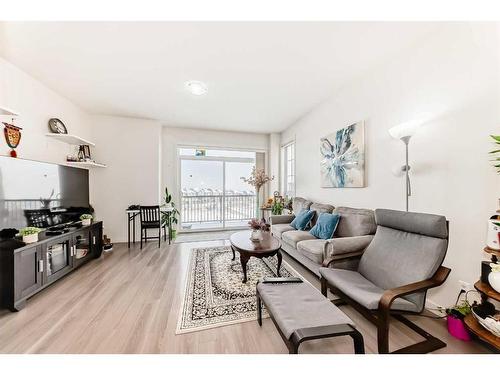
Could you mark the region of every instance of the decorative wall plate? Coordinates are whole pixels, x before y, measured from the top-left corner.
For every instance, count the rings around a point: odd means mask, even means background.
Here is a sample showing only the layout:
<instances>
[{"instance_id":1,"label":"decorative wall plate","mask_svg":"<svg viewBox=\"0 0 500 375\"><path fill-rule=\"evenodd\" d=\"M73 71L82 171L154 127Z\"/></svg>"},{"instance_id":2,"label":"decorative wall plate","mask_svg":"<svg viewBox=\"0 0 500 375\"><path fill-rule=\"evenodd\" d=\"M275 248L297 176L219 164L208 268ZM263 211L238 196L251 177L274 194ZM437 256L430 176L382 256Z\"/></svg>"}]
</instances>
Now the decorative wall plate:
<instances>
[{"instance_id":1,"label":"decorative wall plate","mask_svg":"<svg viewBox=\"0 0 500 375\"><path fill-rule=\"evenodd\" d=\"M67 130L63 122L60 120L56 118L51 118L48 123L50 129L53 133L64 134L68 134Z\"/></svg>"}]
</instances>

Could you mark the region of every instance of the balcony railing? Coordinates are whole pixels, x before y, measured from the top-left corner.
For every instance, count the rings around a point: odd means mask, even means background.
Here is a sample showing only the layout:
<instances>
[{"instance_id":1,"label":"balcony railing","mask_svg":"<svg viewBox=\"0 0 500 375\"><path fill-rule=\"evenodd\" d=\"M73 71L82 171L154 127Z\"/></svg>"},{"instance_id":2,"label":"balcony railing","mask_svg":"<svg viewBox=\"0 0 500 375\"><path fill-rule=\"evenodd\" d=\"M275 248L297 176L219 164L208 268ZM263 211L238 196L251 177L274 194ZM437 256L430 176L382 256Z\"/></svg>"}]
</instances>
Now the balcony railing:
<instances>
[{"instance_id":1,"label":"balcony railing","mask_svg":"<svg viewBox=\"0 0 500 375\"><path fill-rule=\"evenodd\" d=\"M248 194L243 195L217 195L181 195L181 223L183 224L224 222L231 221L247 221L255 216L256 202L256 196Z\"/></svg>"}]
</instances>

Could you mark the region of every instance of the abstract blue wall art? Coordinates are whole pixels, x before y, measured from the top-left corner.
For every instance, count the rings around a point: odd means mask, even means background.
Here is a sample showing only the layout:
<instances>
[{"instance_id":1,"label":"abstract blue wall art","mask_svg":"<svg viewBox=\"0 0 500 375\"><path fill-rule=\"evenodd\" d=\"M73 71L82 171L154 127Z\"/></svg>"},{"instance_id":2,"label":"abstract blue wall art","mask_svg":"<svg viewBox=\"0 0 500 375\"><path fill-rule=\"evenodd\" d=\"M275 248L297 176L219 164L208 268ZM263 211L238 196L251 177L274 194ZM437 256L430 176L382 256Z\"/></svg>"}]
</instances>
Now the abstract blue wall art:
<instances>
[{"instance_id":1,"label":"abstract blue wall art","mask_svg":"<svg viewBox=\"0 0 500 375\"><path fill-rule=\"evenodd\" d=\"M337 188L364 187L364 171L365 167L364 158L364 122L358 122L337 131L321 139L320 151L321 155L321 187L326 188Z\"/></svg>"}]
</instances>

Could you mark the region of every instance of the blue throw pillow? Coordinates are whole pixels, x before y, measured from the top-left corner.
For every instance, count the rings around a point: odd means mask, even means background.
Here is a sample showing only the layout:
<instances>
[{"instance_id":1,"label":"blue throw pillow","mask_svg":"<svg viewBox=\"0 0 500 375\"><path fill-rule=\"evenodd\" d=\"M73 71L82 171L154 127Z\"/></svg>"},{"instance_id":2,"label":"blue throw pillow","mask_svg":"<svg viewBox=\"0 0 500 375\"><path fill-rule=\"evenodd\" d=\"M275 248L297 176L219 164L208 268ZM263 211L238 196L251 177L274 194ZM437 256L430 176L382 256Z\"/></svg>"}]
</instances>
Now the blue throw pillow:
<instances>
[{"instance_id":1,"label":"blue throw pillow","mask_svg":"<svg viewBox=\"0 0 500 375\"><path fill-rule=\"evenodd\" d=\"M336 214L325 213L321 213L316 223L312 229L311 229L310 233L317 238L322 239L331 239L336 229L340 219L340 215Z\"/></svg>"},{"instance_id":2,"label":"blue throw pillow","mask_svg":"<svg viewBox=\"0 0 500 375\"><path fill-rule=\"evenodd\" d=\"M315 213L316 212L311 210L307 210L303 209L299 213L290 224L291 226L298 230L305 230L312 219Z\"/></svg>"}]
</instances>

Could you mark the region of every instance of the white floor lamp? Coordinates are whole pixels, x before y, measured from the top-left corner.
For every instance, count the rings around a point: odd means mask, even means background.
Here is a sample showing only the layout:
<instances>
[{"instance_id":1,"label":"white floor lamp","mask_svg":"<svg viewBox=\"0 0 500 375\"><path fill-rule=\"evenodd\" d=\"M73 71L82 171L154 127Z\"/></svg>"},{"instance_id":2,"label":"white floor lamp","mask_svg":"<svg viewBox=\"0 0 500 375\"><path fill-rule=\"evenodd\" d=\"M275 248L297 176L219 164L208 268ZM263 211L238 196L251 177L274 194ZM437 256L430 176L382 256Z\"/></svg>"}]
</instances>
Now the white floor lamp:
<instances>
[{"instance_id":1,"label":"white floor lamp","mask_svg":"<svg viewBox=\"0 0 500 375\"><path fill-rule=\"evenodd\" d=\"M401 167L400 171L404 173L406 182L405 184L406 198L406 210L408 213L409 207L409 198L411 195L411 186L409 172L410 168L409 163L409 151L409 142L412 136L414 135L421 124L421 122L413 121L400 124L389 129L389 132L392 137L396 139L399 139L404 142L405 146L405 164Z\"/></svg>"}]
</instances>

